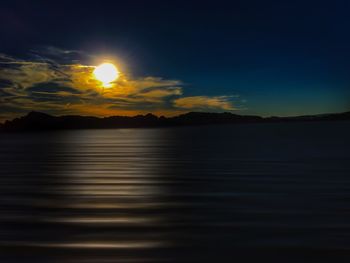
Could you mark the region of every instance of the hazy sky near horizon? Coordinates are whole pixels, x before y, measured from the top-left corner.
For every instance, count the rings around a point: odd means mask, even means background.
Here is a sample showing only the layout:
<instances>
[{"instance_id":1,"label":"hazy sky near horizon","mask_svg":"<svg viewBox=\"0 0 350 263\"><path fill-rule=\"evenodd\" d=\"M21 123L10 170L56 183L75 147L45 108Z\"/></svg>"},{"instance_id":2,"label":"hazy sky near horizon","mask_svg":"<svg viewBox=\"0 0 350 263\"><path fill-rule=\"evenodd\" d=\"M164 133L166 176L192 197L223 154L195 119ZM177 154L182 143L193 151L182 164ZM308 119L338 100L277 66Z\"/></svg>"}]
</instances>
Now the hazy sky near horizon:
<instances>
[{"instance_id":1,"label":"hazy sky near horizon","mask_svg":"<svg viewBox=\"0 0 350 263\"><path fill-rule=\"evenodd\" d=\"M0 4L0 119L10 118L34 109L56 114L112 115L116 114L129 115L150 112L157 114L173 115L188 111L230 111L240 114L277 115L281 116L345 111L350 110L350 37L348 33L350 26L350 2L345 0L325 1L278 0L201 1L32 1L4 0ZM102 88L92 75L94 67L105 61L114 63L120 71L120 77L108 88Z\"/></svg>"}]
</instances>

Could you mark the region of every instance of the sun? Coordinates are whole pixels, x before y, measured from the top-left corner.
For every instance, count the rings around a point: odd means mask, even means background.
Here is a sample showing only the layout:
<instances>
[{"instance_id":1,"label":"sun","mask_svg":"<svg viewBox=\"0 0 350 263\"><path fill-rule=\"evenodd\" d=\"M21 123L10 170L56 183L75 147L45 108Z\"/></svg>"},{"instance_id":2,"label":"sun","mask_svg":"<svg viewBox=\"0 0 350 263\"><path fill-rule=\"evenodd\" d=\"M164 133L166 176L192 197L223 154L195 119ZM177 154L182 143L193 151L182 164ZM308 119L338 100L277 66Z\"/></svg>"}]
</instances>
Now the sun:
<instances>
[{"instance_id":1,"label":"sun","mask_svg":"<svg viewBox=\"0 0 350 263\"><path fill-rule=\"evenodd\" d=\"M107 87L111 86L111 82L116 80L119 76L119 72L116 66L111 63L104 63L98 66L97 66L93 72L94 75L97 80L101 81L103 86L106 87Z\"/></svg>"}]
</instances>

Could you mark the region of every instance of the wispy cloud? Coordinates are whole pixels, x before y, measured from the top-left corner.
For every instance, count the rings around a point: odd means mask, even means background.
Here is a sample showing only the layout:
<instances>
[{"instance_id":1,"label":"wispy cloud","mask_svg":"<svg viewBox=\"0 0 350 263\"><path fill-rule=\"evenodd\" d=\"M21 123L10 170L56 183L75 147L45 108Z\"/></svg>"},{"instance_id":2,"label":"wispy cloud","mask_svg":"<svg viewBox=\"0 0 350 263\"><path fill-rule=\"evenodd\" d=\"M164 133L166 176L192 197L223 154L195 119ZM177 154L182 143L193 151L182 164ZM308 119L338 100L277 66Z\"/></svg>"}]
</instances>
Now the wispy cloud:
<instances>
[{"instance_id":1,"label":"wispy cloud","mask_svg":"<svg viewBox=\"0 0 350 263\"><path fill-rule=\"evenodd\" d=\"M204 110L208 109L213 110L223 110L230 111L237 110L237 108L233 106L232 100L234 96L216 96L212 97L204 96L190 96L192 97L187 97L179 98L174 100L174 106L180 108L191 110Z\"/></svg>"},{"instance_id":2,"label":"wispy cloud","mask_svg":"<svg viewBox=\"0 0 350 263\"><path fill-rule=\"evenodd\" d=\"M212 97L204 96L183 97L184 90L182 81L151 76L141 77L136 78L122 72L119 78L107 88L103 88L101 83L93 77L95 66L85 62L93 57L83 52L74 50L63 50L51 47L43 49L41 53L33 50L31 59L18 59L5 54L0 54L0 118L9 118L31 110L39 110L55 114L73 114L96 115L100 116L121 114L128 115L150 112L159 114L172 115L191 110L224 110L229 111L237 109L233 106L231 96L216 96Z\"/></svg>"}]
</instances>

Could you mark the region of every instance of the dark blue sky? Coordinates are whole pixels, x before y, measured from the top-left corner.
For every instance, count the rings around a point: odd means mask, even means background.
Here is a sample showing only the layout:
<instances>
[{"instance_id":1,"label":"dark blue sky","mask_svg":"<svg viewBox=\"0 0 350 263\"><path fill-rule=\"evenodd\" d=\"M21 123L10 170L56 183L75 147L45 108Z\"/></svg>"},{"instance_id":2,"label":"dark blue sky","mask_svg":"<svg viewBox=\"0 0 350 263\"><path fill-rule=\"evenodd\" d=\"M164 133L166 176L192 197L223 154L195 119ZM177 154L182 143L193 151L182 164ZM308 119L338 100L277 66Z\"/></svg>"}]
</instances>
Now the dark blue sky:
<instances>
[{"instance_id":1,"label":"dark blue sky","mask_svg":"<svg viewBox=\"0 0 350 263\"><path fill-rule=\"evenodd\" d=\"M341 0L329 1L264 1L258 0L224 1L14 1L1 1L0 26L0 53L23 56L30 50L46 46L53 46L70 50L74 49L102 55L110 54L122 59L134 76L159 76L164 78L181 80L186 86L185 96L204 95L208 96L231 95L240 95L239 103L244 114L283 115L309 114L350 110L350 2Z\"/></svg>"}]
</instances>

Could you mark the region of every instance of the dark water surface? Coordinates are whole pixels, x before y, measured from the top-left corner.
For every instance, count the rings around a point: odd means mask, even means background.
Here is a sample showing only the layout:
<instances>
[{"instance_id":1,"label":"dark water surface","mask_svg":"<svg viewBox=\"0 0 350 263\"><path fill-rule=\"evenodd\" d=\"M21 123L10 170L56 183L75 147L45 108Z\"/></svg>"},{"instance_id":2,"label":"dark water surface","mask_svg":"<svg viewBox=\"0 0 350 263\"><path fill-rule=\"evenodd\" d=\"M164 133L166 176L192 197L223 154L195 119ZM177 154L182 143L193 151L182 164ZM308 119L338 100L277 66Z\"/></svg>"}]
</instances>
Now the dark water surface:
<instances>
[{"instance_id":1,"label":"dark water surface","mask_svg":"<svg viewBox=\"0 0 350 263\"><path fill-rule=\"evenodd\" d=\"M59 263L154 262L350 262L350 122L324 122L322 123L260 124L164 129L85 130L16 134L0 134L0 262L55 262Z\"/></svg>"}]
</instances>

